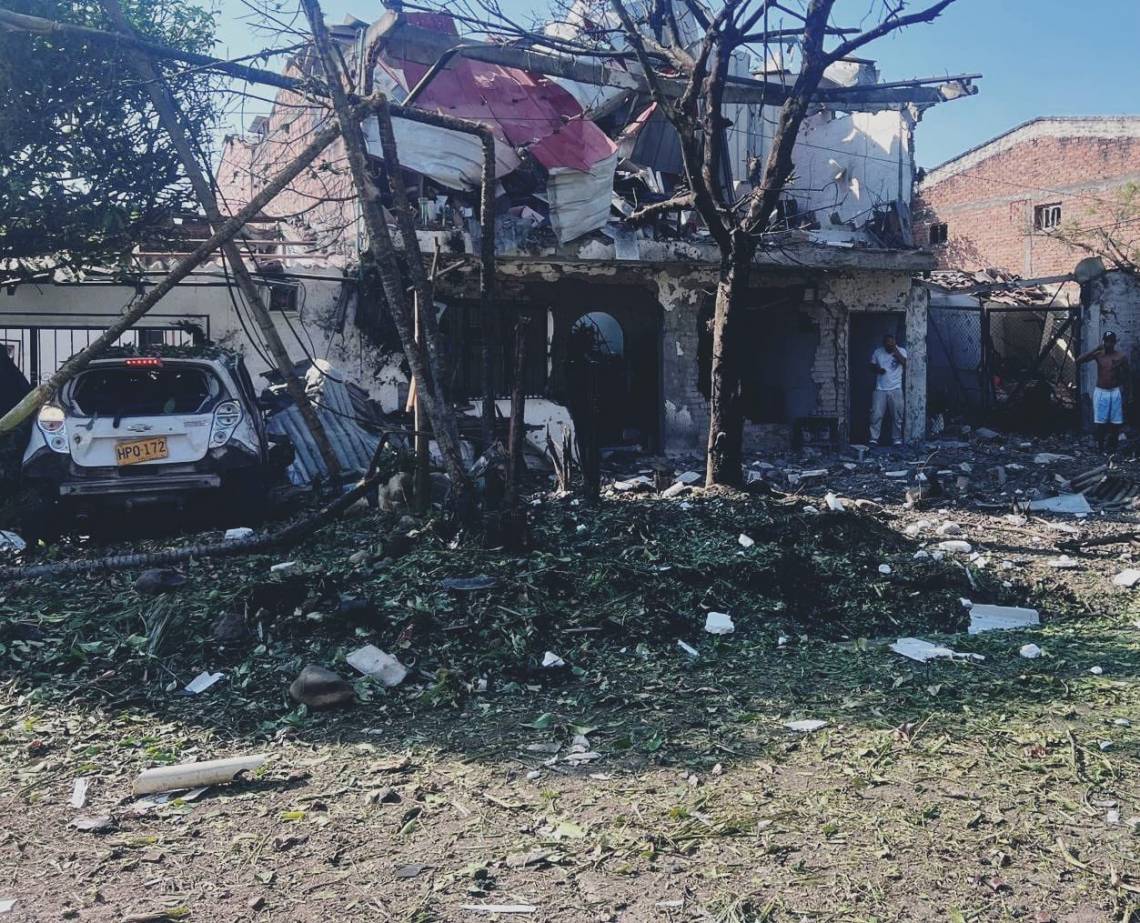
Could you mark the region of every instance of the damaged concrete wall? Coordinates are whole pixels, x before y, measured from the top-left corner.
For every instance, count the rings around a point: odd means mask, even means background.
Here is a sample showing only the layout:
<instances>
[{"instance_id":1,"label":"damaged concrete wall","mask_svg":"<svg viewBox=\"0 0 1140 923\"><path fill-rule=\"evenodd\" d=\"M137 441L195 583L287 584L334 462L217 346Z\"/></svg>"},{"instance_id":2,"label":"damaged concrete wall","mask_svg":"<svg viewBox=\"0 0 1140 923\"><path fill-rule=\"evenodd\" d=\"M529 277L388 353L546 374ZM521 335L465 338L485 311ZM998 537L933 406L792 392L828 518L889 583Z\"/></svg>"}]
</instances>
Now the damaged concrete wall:
<instances>
[{"instance_id":1,"label":"damaged concrete wall","mask_svg":"<svg viewBox=\"0 0 1140 923\"><path fill-rule=\"evenodd\" d=\"M825 228L831 223L862 223L870 219L872 209L894 201L910 202L914 171L911 149L914 118L907 110L841 114L825 111L805 119L794 149L795 179L789 194L797 201L800 213L809 212Z\"/></svg>"},{"instance_id":2,"label":"damaged concrete wall","mask_svg":"<svg viewBox=\"0 0 1140 923\"><path fill-rule=\"evenodd\" d=\"M1134 378L1134 394L1140 365L1140 278L1121 271L1111 271L1081 287L1081 333L1078 354L1094 349L1101 344L1104 334L1111 331L1118 335L1118 347L1129 358ZM1091 396L1096 384L1096 365L1090 362L1080 367L1078 377L1079 396L1082 422L1086 425L1092 424ZM1134 407L1125 406L1126 421L1135 425L1137 419Z\"/></svg>"}]
</instances>

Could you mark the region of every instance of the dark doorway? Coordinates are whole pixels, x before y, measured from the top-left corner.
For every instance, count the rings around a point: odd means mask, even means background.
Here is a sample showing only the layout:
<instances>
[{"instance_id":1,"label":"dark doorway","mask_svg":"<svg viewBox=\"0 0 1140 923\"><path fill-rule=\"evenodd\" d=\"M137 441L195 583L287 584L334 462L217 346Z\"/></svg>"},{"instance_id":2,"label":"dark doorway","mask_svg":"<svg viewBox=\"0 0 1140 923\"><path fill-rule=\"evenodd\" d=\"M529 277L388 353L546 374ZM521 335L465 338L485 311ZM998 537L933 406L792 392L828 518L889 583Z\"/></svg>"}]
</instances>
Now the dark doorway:
<instances>
[{"instance_id":1,"label":"dark doorway","mask_svg":"<svg viewBox=\"0 0 1140 923\"><path fill-rule=\"evenodd\" d=\"M897 312L865 313L849 313L849 435L849 442L866 443L869 433L871 393L875 386L876 377L870 366L871 354L881 345L884 334L891 333L896 337L899 345L905 348L905 315ZM894 438L900 439L902 434L894 434Z\"/></svg>"}]
</instances>

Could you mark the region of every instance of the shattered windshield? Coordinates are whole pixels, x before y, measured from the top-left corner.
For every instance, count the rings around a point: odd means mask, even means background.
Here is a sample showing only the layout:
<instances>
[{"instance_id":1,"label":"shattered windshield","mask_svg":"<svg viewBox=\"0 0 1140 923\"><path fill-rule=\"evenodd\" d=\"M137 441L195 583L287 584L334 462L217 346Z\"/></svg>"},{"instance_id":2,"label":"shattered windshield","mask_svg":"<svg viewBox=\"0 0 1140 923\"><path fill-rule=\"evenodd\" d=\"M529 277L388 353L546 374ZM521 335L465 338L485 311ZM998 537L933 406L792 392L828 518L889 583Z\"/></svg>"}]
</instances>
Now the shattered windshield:
<instances>
[{"instance_id":1,"label":"shattered windshield","mask_svg":"<svg viewBox=\"0 0 1140 923\"><path fill-rule=\"evenodd\" d=\"M74 411L80 415L117 417L199 413L204 411L221 389L215 377L203 369L182 367L142 368L122 367L91 370L81 375L76 383L71 399Z\"/></svg>"}]
</instances>

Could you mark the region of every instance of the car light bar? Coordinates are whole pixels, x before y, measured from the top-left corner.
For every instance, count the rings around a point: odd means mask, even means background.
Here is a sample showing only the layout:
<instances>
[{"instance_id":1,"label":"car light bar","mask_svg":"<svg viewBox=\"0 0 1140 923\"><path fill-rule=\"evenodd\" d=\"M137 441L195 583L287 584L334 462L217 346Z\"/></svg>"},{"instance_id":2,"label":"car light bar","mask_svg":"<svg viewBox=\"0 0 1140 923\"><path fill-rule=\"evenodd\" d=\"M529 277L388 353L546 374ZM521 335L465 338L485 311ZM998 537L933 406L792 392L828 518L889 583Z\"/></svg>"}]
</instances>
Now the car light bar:
<instances>
[{"instance_id":1,"label":"car light bar","mask_svg":"<svg viewBox=\"0 0 1140 923\"><path fill-rule=\"evenodd\" d=\"M124 360L126 366L133 367L162 367L163 363L163 359L156 357L136 357L134 358L128 358Z\"/></svg>"}]
</instances>

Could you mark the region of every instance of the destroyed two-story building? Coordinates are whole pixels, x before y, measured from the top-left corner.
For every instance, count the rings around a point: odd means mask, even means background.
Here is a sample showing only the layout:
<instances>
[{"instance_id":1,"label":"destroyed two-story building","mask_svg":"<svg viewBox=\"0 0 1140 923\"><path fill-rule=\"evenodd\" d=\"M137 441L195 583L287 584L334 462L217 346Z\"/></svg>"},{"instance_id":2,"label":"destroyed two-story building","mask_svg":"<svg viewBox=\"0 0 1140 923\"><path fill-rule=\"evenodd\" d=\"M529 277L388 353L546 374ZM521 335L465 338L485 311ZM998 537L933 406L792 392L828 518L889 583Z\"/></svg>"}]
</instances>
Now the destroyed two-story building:
<instances>
[{"instance_id":1,"label":"destroyed two-story building","mask_svg":"<svg viewBox=\"0 0 1140 923\"><path fill-rule=\"evenodd\" d=\"M598 57L573 57L540 48L465 40L450 17L390 11L371 24L352 19L332 30L362 95L380 89L394 102L491 129L494 139L494 300L501 340L508 338L518 315L530 317L525 386L534 417L567 401L567 363L579 350L591 352L600 376L605 443L638 444L651 451L690 451L704 445L707 421L711 307L719 252L693 212L679 208L635 229L622 222L636 207L668 199L684 179L677 135L653 105L637 68ZM856 439L864 435L872 381L867 359L883 333L893 331L908 348L905 435L920 438L925 430L925 352L927 291L911 279L934 265L930 253L915 246L909 223L916 127L926 107L976 92L971 76L883 83L873 62L852 59L829 68L796 144L794 177L780 206L780 223L760 246L739 334L749 339L744 381L747 446L783 444L802 431ZM342 149L336 143L259 216L255 261L285 338L345 369L391 409L402 408L408 382L359 258L365 242ZM461 404L481 394L480 200L483 154L479 136L397 117L394 123L400 166L417 203L421 247L437 263L436 306L448 353L448 394ZM740 53L726 87L725 189L739 197L760 180L780 106L795 77L776 55L761 63ZM297 90L282 89L270 111L227 140L216 175L225 206L235 211L305 144L328 110ZM223 291L194 299L194 310L211 315L210 336L239 332L238 304ZM317 67L312 54L301 50L284 71L301 81ZM502 349L496 397L509 393L508 349ZM586 27L575 13L549 29L562 37ZM376 130L365 128L371 150L382 170ZM682 29L690 14L677 4Z\"/></svg>"}]
</instances>

